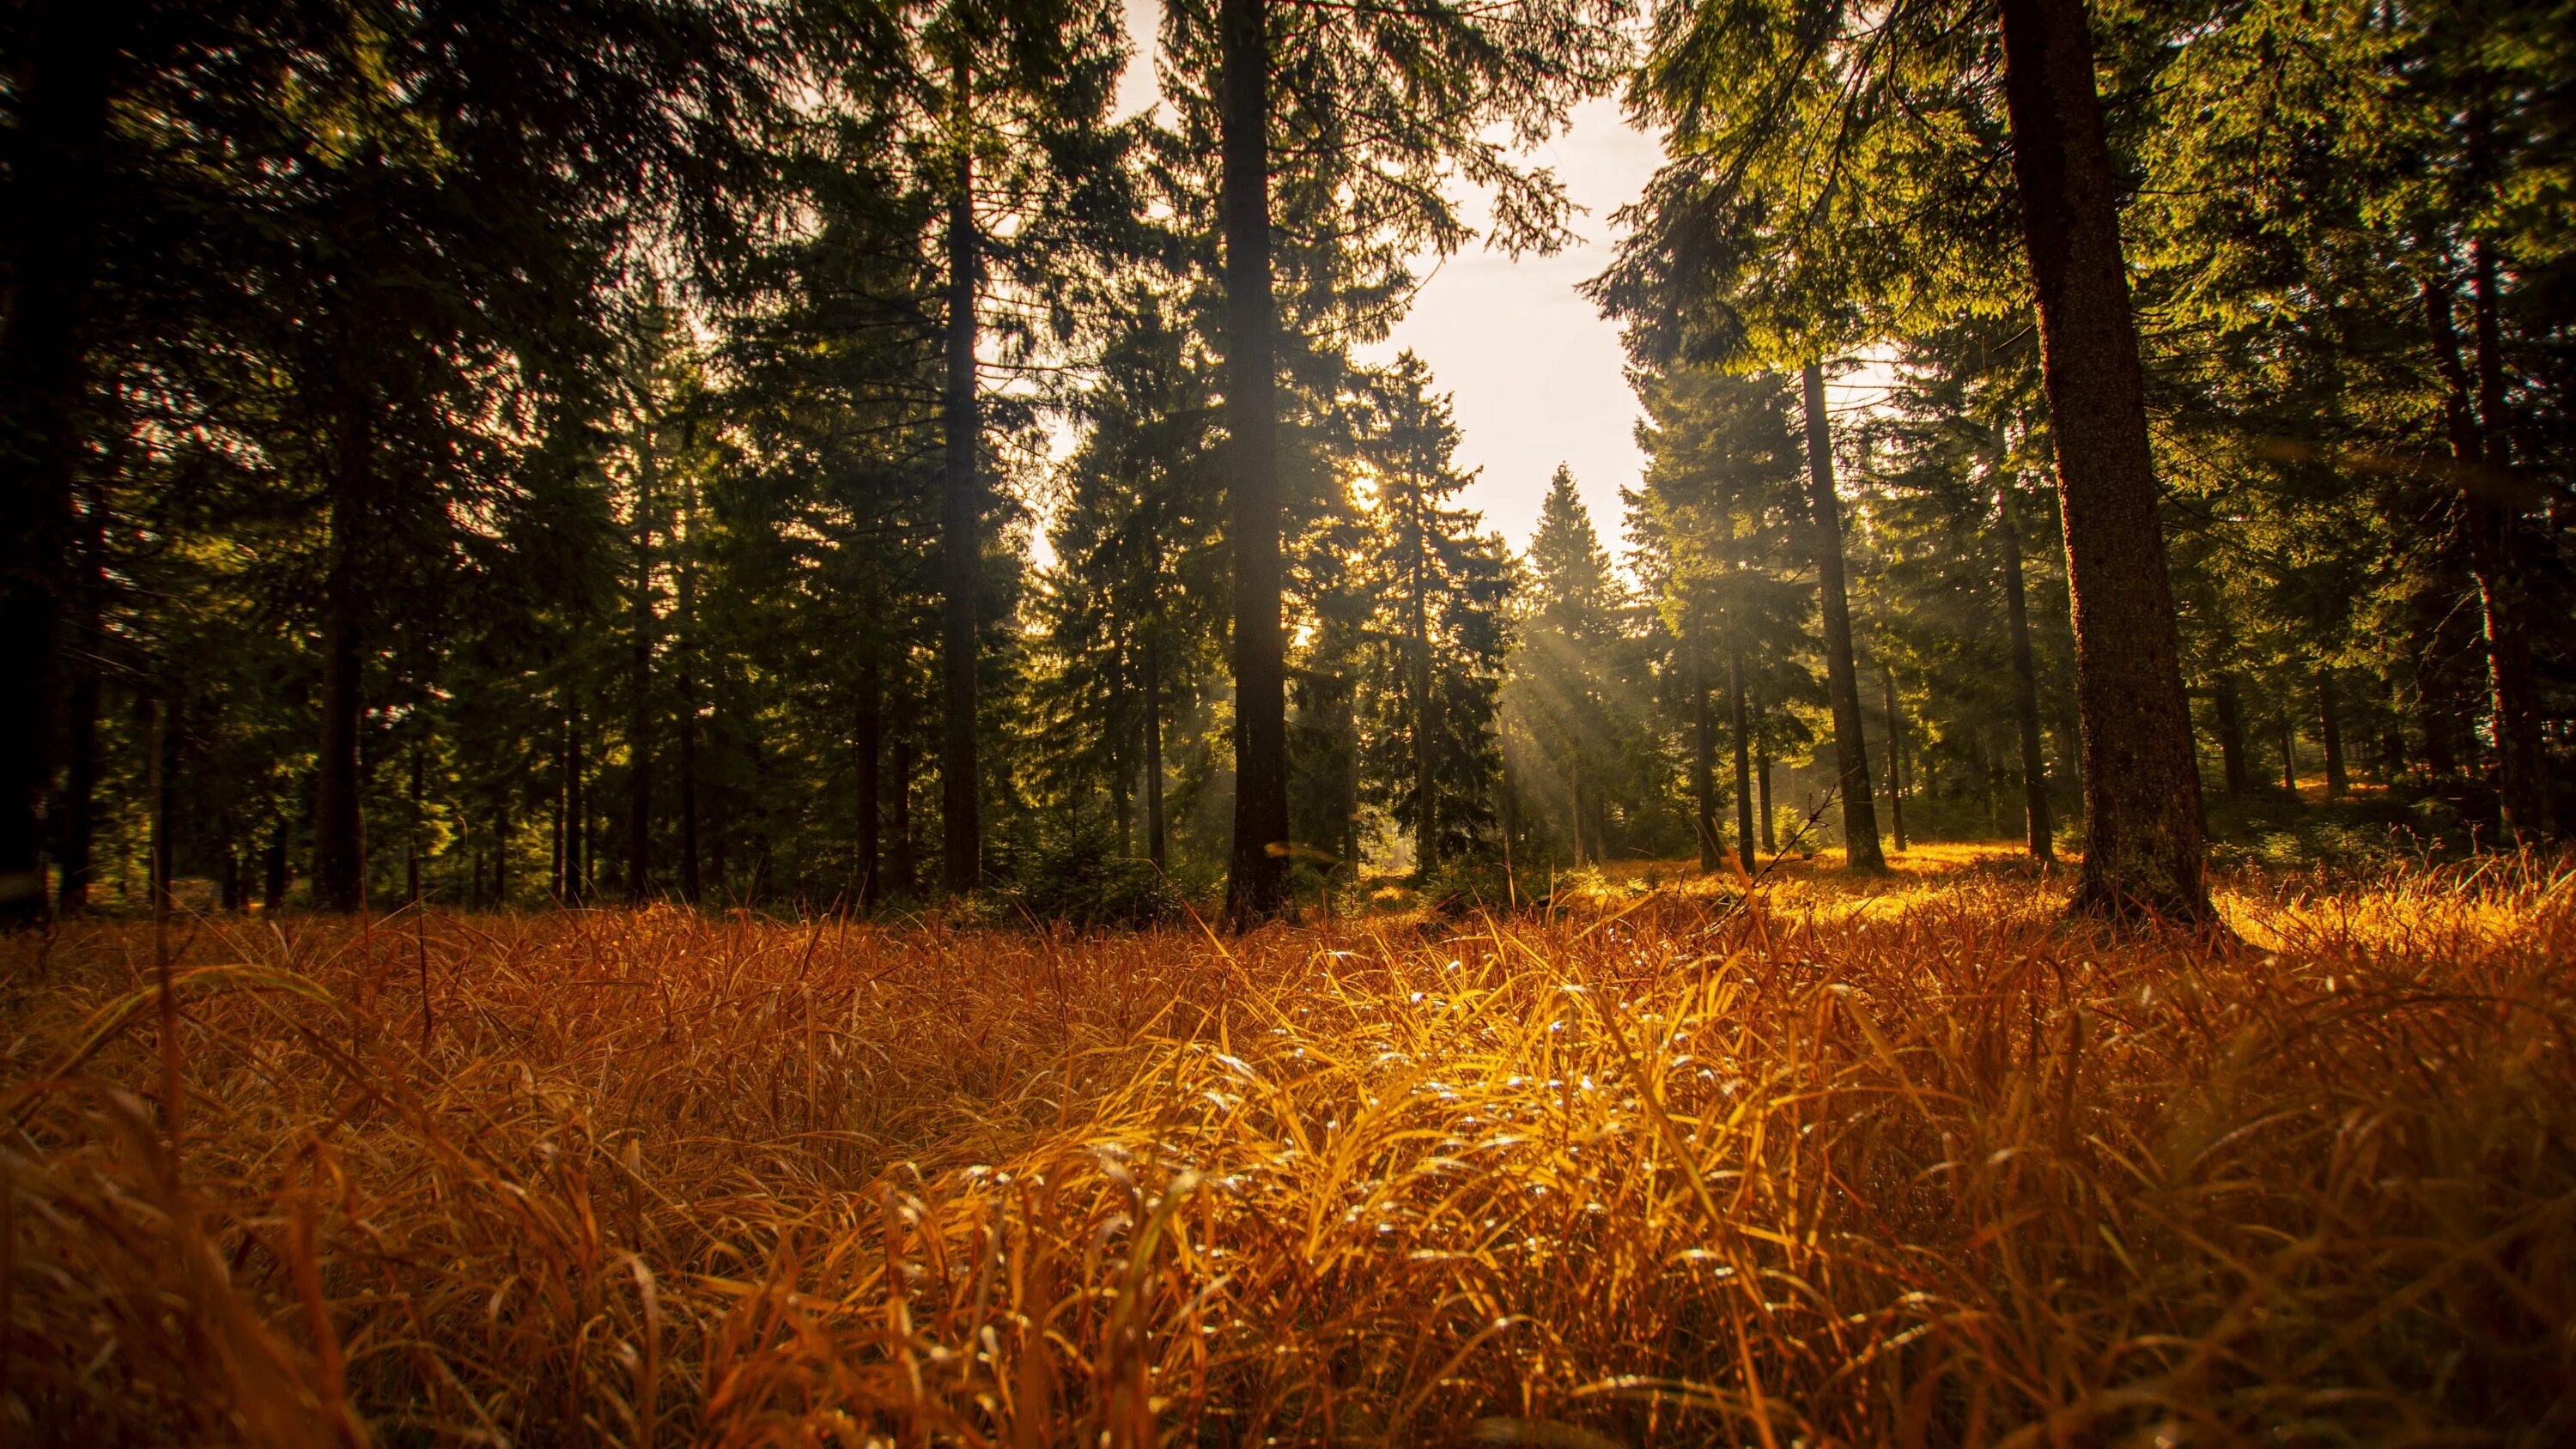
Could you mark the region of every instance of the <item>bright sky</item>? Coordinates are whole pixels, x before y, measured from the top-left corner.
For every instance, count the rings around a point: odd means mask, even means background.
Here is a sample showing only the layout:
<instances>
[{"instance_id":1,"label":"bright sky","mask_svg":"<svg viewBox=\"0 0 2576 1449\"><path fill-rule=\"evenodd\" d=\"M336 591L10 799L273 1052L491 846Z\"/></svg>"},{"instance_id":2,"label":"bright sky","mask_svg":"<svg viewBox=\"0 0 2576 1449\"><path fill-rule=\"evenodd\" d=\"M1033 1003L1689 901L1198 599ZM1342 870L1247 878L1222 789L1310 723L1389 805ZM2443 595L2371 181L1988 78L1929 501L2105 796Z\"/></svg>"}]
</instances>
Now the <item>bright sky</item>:
<instances>
[{"instance_id":1,"label":"bright sky","mask_svg":"<svg viewBox=\"0 0 2576 1449\"><path fill-rule=\"evenodd\" d=\"M1451 394L1461 432L1460 463L1481 473L1465 498L1517 547L1525 547L1556 464L1567 463L1613 556L1622 552L1620 488L1636 484L1644 464L1632 434L1640 412L1628 382L1617 330L1575 288L1608 265L1612 248L1611 215L1639 195L1661 160L1657 141L1627 125L1615 101L1599 100L1577 108L1572 126L1525 159L1554 170L1581 211L1571 221L1580 241L1553 256L1513 259L1475 245L1439 265L1387 343L1360 351L1362 361L1383 362L1410 347L1430 366L1437 388ZM1157 101L1151 62L1161 0L1125 0L1129 34L1137 50L1121 83L1120 114L1139 112ZM1834 411L1867 401L1885 374L1870 368L1833 388ZM1483 212L1479 199L1469 197L1465 210L1472 219Z\"/></svg>"}]
</instances>

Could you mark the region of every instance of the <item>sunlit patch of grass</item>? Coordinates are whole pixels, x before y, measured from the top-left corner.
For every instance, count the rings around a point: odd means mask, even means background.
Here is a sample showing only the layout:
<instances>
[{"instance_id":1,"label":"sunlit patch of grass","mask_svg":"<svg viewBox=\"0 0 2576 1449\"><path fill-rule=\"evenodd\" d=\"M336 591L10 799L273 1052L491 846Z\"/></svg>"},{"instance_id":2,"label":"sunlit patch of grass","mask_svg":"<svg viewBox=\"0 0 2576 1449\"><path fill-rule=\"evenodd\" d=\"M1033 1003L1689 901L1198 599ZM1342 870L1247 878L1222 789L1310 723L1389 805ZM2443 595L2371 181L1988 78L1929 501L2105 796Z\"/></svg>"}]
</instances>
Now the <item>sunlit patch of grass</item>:
<instances>
[{"instance_id":1,"label":"sunlit patch of grass","mask_svg":"<svg viewBox=\"0 0 2576 1449\"><path fill-rule=\"evenodd\" d=\"M651 912L185 927L168 1056L148 930L102 924L7 948L5 1374L6 1437L70 1442L959 1443L1636 1443L2565 1442L2576 1373L2575 885L2542 861L2358 880L2231 878L2223 906L2247 944L2107 940L2057 927L2054 888L1966 853L1877 883L1787 873L1752 894L1679 880L1515 918L1362 918L1219 941L1196 928L1078 939ZM167 1150L159 1098L166 1069L187 1082L183 1146Z\"/></svg>"}]
</instances>

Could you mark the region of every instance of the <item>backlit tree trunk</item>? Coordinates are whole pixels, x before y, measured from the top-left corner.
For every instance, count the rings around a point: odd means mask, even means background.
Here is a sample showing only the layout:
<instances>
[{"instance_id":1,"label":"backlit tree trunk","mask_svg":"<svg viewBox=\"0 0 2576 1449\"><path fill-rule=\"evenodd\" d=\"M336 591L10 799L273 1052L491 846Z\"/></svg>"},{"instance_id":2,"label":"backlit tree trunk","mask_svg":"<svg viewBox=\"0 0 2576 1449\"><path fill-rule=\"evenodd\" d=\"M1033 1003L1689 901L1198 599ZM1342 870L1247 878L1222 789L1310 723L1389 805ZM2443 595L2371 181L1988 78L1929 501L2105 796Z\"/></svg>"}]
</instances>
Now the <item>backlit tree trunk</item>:
<instances>
[{"instance_id":1,"label":"backlit tree trunk","mask_svg":"<svg viewBox=\"0 0 2576 1449\"><path fill-rule=\"evenodd\" d=\"M2320 671L2317 677L2320 737L2324 758L2326 799L2330 802L2338 800L2348 791L2348 780L2342 740L2340 711L2331 671Z\"/></svg>"},{"instance_id":2,"label":"backlit tree trunk","mask_svg":"<svg viewBox=\"0 0 2576 1449\"><path fill-rule=\"evenodd\" d=\"M653 749L651 709L651 673L659 626L652 596L652 510L657 461L653 431L648 427L641 431L633 530L634 563L629 670L627 899L637 905L645 899L650 885L650 837Z\"/></svg>"},{"instance_id":3,"label":"backlit tree trunk","mask_svg":"<svg viewBox=\"0 0 2576 1449\"><path fill-rule=\"evenodd\" d=\"M2010 476L1999 467L1996 476L1996 502L2003 553L2003 577L2015 693L2015 710L2025 802L2027 848L2035 860L2053 860L2053 819L2046 786L2035 661L2028 620L2022 550L2017 518L2016 500Z\"/></svg>"},{"instance_id":4,"label":"backlit tree trunk","mask_svg":"<svg viewBox=\"0 0 2576 1449\"><path fill-rule=\"evenodd\" d=\"M1860 871L1885 869L1875 815L1854 657L1843 555L1841 513L1834 482L1830 432L1820 365L1810 362L1803 371L1812 557L1816 569L1833 725L1836 768L1849 866Z\"/></svg>"},{"instance_id":5,"label":"backlit tree trunk","mask_svg":"<svg viewBox=\"0 0 2576 1449\"><path fill-rule=\"evenodd\" d=\"M1705 660L1705 645L1696 610L1680 646L1687 653L1686 666L1693 728L1691 778L1694 833L1697 838L1700 870L1712 873L1722 867L1722 847L1716 813L1714 763L1714 709Z\"/></svg>"},{"instance_id":6,"label":"backlit tree trunk","mask_svg":"<svg viewBox=\"0 0 2576 1449\"><path fill-rule=\"evenodd\" d=\"M1221 227L1224 257L1225 375L1229 465L1228 532L1233 578L1236 792L1227 899L1229 921L1239 930L1272 918L1283 910L1289 817L1281 595L1281 501L1277 478L1275 348L1276 310L1272 287L1267 140L1269 65L1266 0L1219 0Z\"/></svg>"},{"instance_id":7,"label":"backlit tree trunk","mask_svg":"<svg viewBox=\"0 0 2576 1449\"><path fill-rule=\"evenodd\" d=\"M943 723L941 740L943 885L951 897L971 892L980 881L980 799L978 749L978 597L981 574L980 426L976 368L979 243L973 211L972 164L965 147L971 77L962 59L955 68L953 104L957 107L959 126L956 184L948 202L945 430L946 454L941 536Z\"/></svg>"},{"instance_id":8,"label":"backlit tree trunk","mask_svg":"<svg viewBox=\"0 0 2576 1449\"><path fill-rule=\"evenodd\" d=\"M1888 795L1890 804L1891 838L1894 850L1901 852L1908 847L1908 839L1904 817L1906 785L1904 770L1904 729L1892 669L1882 668L1882 691L1888 754Z\"/></svg>"},{"instance_id":9,"label":"backlit tree trunk","mask_svg":"<svg viewBox=\"0 0 2576 1449\"><path fill-rule=\"evenodd\" d=\"M1756 828L1747 703L1741 647L1733 647L1729 655L1729 687L1737 817L1737 845L1740 864L1749 872L1756 865ZM1765 787L1763 807L1767 818L1767 791Z\"/></svg>"},{"instance_id":10,"label":"backlit tree trunk","mask_svg":"<svg viewBox=\"0 0 2576 1449\"><path fill-rule=\"evenodd\" d=\"M1159 870L1167 866L1167 835L1163 775L1161 677L1156 631L1149 625L1144 644L1144 788L1146 811L1148 857Z\"/></svg>"},{"instance_id":11,"label":"backlit tree trunk","mask_svg":"<svg viewBox=\"0 0 2576 1449\"><path fill-rule=\"evenodd\" d=\"M863 908L876 906L884 893L880 867L880 805L883 788L881 765L883 750L883 693L880 645L872 624L860 643L854 742L856 774L856 810L854 823L857 903Z\"/></svg>"},{"instance_id":12,"label":"backlit tree trunk","mask_svg":"<svg viewBox=\"0 0 2576 1449\"><path fill-rule=\"evenodd\" d=\"M2123 919L2210 920L2200 802L2145 409L2144 380L2118 225L2117 184L2103 130L2086 9L2081 0L2002 0L2006 96L2025 239L2039 311L2043 372L2051 413L2066 542L2081 726L2087 845L2074 905L2081 912Z\"/></svg>"}]
</instances>

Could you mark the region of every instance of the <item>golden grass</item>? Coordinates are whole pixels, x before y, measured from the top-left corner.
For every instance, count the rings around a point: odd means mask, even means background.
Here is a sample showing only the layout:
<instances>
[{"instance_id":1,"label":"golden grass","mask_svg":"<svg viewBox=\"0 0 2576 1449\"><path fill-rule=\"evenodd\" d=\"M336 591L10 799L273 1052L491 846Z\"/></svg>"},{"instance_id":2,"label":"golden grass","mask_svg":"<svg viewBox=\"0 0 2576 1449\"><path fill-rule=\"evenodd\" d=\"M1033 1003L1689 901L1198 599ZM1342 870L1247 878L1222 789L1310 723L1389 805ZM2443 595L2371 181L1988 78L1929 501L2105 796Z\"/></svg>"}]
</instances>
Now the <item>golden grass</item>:
<instances>
[{"instance_id":1,"label":"golden grass","mask_svg":"<svg viewBox=\"0 0 2576 1449\"><path fill-rule=\"evenodd\" d=\"M2536 861L2349 883L2238 879L2224 901L2246 945L2098 940L2052 928L2053 888L1970 860L1857 891L1798 872L1739 909L1680 891L1540 919L1276 929L1221 945L1195 930L1084 939L620 912L174 926L176 1012L164 1015L148 927L93 925L7 950L0 1438L68 1443L1310 1443L1749 1444L2565 1442L2576 1435L2576 1069L2576 885ZM170 1077L186 1083L175 1155L161 1110Z\"/></svg>"}]
</instances>

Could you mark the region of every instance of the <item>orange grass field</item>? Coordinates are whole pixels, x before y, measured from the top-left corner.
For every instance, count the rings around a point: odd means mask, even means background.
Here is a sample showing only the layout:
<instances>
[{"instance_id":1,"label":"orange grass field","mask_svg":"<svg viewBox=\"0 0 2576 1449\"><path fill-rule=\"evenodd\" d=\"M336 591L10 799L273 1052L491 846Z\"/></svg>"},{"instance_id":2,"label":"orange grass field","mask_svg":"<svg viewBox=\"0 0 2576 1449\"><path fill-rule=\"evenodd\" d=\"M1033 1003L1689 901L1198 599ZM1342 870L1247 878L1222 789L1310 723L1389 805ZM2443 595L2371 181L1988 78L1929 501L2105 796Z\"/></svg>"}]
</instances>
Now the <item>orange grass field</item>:
<instances>
[{"instance_id":1,"label":"orange grass field","mask_svg":"<svg viewBox=\"0 0 2576 1449\"><path fill-rule=\"evenodd\" d=\"M2353 879L2230 877L2223 900L2240 942L2110 941L2054 925L2059 888L1958 857L1863 890L1795 873L1751 898L1618 888L1538 918L1367 917L1219 941L1196 929L1081 938L654 911L171 922L166 996L149 924L93 924L0 945L7 1142L0 1145L0 1441L93 1444L1750 1444L2576 1443L2576 874L2535 859Z\"/></svg>"}]
</instances>

